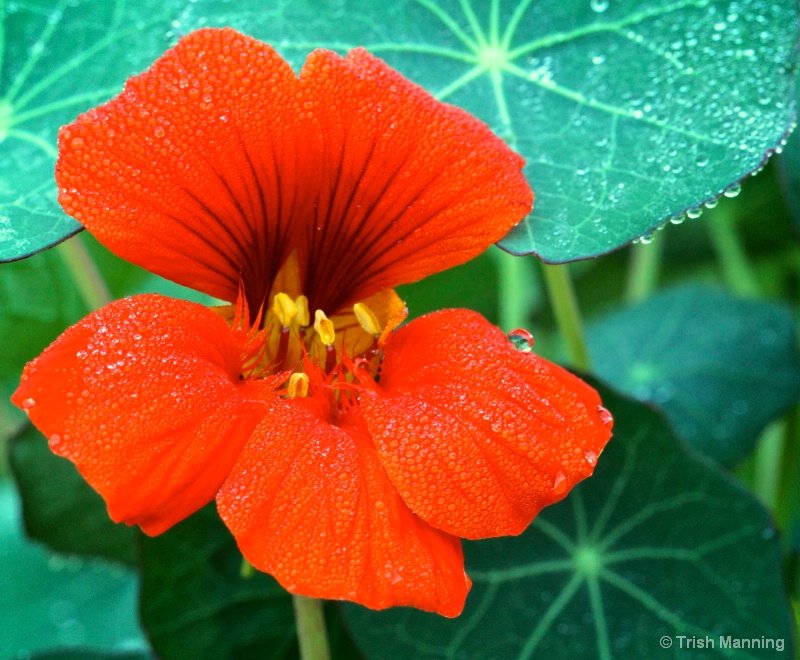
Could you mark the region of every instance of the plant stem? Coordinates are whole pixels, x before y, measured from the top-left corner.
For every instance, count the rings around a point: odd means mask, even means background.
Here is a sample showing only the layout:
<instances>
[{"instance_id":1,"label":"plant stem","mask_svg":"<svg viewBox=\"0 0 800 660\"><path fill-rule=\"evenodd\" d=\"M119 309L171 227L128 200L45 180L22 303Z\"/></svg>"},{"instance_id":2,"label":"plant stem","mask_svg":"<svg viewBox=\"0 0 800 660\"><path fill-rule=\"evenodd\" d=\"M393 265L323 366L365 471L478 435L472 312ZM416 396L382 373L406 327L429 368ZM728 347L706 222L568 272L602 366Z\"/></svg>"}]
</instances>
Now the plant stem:
<instances>
[{"instance_id":1,"label":"plant stem","mask_svg":"<svg viewBox=\"0 0 800 660\"><path fill-rule=\"evenodd\" d=\"M330 654L324 620L323 609L323 601L293 594L293 601L298 639L299 643L301 660L330 660Z\"/></svg>"},{"instance_id":2,"label":"plant stem","mask_svg":"<svg viewBox=\"0 0 800 660\"><path fill-rule=\"evenodd\" d=\"M493 253L497 267L498 279L498 325L506 332L519 328L526 328L529 323L533 297L531 291L535 285L530 260L522 257L512 255L498 248L493 248Z\"/></svg>"},{"instance_id":3,"label":"plant stem","mask_svg":"<svg viewBox=\"0 0 800 660\"><path fill-rule=\"evenodd\" d=\"M720 264L724 281L731 290L742 296L758 296L760 292L758 280L749 262L736 230L736 219L730 205L721 203L719 207L710 215L706 224L708 228L710 238Z\"/></svg>"},{"instance_id":4,"label":"plant stem","mask_svg":"<svg viewBox=\"0 0 800 660\"><path fill-rule=\"evenodd\" d=\"M625 298L628 303L634 303L646 299L657 286L662 259L665 231L655 232L651 243L634 245L629 249L629 267L626 288Z\"/></svg>"},{"instance_id":5,"label":"plant stem","mask_svg":"<svg viewBox=\"0 0 800 660\"><path fill-rule=\"evenodd\" d=\"M800 518L800 405L796 405L791 411L787 418L784 426L783 449L776 501L775 515L780 527L785 530L789 530L794 520Z\"/></svg>"},{"instance_id":6,"label":"plant stem","mask_svg":"<svg viewBox=\"0 0 800 660\"><path fill-rule=\"evenodd\" d=\"M556 319L557 324L565 342L569 358L573 366L583 371L589 371L591 367L591 362L583 331L582 322L578 305L570 277L567 265L551 265L543 264L542 268L550 299Z\"/></svg>"},{"instance_id":7,"label":"plant stem","mask_svg":"<svg viewBox=\"0 0 800 660\"><path fill-rule=\"evenodd\" d=\"M781 461L783 453L784 426L780 421L770 425L763 433L756 448L754 459L753 489L771 511L775 511L778 498L779 481L782 470Z\"/></svg>"},{"instance_id":8,"label":"plant stem","mask_svg":"<svg viewBox=\"0 0 800 660\"><path fill-rule=\"evenodd\" d=\"M81 296L89 311L93 311L111 302L112 296L102 276L98 270L91 256L82 241L82 236L79 234L58 245L56 249L67 267L79 290Z\"/></svg>"}]
</instances>

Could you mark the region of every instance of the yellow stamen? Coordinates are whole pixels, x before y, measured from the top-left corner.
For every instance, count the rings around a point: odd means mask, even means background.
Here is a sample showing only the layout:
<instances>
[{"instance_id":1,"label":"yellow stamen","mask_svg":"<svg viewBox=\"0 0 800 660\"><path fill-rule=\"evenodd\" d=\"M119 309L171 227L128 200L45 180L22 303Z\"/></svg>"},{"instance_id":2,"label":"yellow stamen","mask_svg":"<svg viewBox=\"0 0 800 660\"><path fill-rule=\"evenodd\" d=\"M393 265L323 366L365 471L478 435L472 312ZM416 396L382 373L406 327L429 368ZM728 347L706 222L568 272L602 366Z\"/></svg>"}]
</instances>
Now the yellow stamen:
<instances>
[{"instance_id":1,"label":"yellow stamen","mask_svg":"<svg viewBox=\"0 0 800 660\"><path fill-rule=\"evenodd\" d=\"M307 396L309 385L309 377L303 373L293 373L290 377L287 390L290 397L293 398L301 398Z\"/></svg>"},{"instance_id":2,"label":"yellow stamen","mask_svg":"<svg viewBox=\"0 0 800 660\"><path fill-rule=\"evenodd\" d=\"M296 320L300 327L307 327L310 323L310 314L308 304L308 298L304 295L300 295L294 301L298 311Z\"/></svg>"},{"instance_id":3,"label":"yellow stamen","mask_svg":"<svg viewBox=\"0 0 800 660\"><path fill-rule=\"evenodd\" d=\"M366 305L362 303L357 303L352 307L357 320L364 331L374 336L379 336L383 329L375 313Z\"/></svg>"},{"instance_id":4,"label":"yellow stamen","mask_svg":"<svg viewBox=\"0 0 800 660\"><path fill-rule=\"evenodd\" d=\"M334 343L335 337L335 331L333 323L325 314L323 311L318 309L315 313L315 317L314 328L324 345L330 346Z\"/></svg>"},{"instance_id":5,"label":"yellow stamen","mask_svg":"<svg viewBox=\"0 0 800 660\"><path fill-rule=\"evenodd\" d=\"M272 310L275 315L283 326L288 328L292 321L298 314L298 308L294 301L285 293L281 292L274 296L274 300Z\"/></svg>"}]
</instances>

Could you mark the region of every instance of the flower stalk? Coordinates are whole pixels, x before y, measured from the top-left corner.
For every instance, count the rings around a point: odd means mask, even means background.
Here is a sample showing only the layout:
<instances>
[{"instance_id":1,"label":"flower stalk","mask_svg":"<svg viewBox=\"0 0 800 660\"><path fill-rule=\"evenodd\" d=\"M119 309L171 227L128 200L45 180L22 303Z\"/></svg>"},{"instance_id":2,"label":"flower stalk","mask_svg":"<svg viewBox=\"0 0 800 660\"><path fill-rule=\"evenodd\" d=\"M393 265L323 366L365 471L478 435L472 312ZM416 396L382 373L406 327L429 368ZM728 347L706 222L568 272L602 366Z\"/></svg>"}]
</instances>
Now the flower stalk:
<instances>
[{"instance_id":1,"label":"flower stalk","mask_svg":"<svg viewBox=\"0 0 800 660\"><path fill-rule=\"evenodd\" d=\"M293 595L293 602L301 660L330 660L330 653L325 626L322 600L297 595Z\"/></svg>"},{"instance_id":2,"label":"flower stalk","mask_svg":"<svg viewBox=\"0 0 800 660\"><path fill-rule=\"evenodd\" d=\"M550 265L544 264L542 268L546 284L558 327L564 339L570 361L575 368L584 371L589 371L591 367L591 362L584 334L582 321L578 304L568 270L567 265Z\"/></svg>"}]
</instances>

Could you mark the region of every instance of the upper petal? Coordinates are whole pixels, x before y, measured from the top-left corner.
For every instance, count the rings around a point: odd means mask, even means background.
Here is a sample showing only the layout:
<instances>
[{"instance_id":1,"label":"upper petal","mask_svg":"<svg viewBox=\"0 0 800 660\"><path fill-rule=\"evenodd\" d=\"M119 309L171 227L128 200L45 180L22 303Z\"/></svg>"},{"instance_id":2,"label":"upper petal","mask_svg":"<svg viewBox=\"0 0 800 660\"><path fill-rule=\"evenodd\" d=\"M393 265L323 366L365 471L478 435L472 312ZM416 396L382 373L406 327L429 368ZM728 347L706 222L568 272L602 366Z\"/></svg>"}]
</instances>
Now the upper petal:
<instances>
[{"instance_id":1,"label":"upper petal","mask_svg":"<svg viewBox=\"0 0 800 660\"><path fill-rule=\"evenodd\" d=\"M307 176L297 158L300 135L296 76L286 62L269 46L231 30L204 29L187 36L155 62L147 72L128 80L122 95L80 116L74 123L61 129L56 174L62 206L114 253L157 274L230 302L236 300L240 278L252 289L272 279L290 252L290 218L305 202L296 184ZM267 291L248 290L257 309Z\"/></svg>"},{"instance_id":2,"label":"upper petal","mask_svg":"<svg viewBox=\"0 0 800 660\"><path fill-rule=\"evenodd\" d=\"M370 437L355 427L330 425L311 398L277 402L270 415L259 425L217 498L219 513L233 533L245 558L259 569L272 574L288 591L312 597L351 600L376 609L403 604L453 617L461 612L470 583L464 572L460 540L431 527L412 513L400 498L380 464Z\"/></svg>"},{"instance_id":3,"label":"upper petal","mask_svg":"<svg viewBox=\"0 0 800 660\"><path fill-rule=\"evenodd\" d=\"M378 386L361 393L359 401L365 421L375 441L381 461L404 500L415 513L438 529L469 539L521 533L542 507L562 499L573 485L590 474L611 433L604 420L608 419L596 391L573 375L531 353L516 351L503 333L478 314L467 310L448 310L421 317L399 330L387 345Z\"/></svg>"},{"instance_id":4,"label":"upper petal","mask_svg":"<svg viewBox=\"0 0 800 660\"><path fill-rule=\"evenodd\" d=\"M334 53L318 50L310 54L300 74L304 95L322 141L317 155L322 168L313 195L318 200L313 218L306 218L304 237L308 255L306 290L330 310L381 290L416 280L471 259L501 238L531 210L533 195L522 174L523 159L508 148L487 126L461 109L443 103L364 50L356 48L343 59Z\"/></svg>"},{"instance_id":5,"label":"upper petal","mask_svg":"<svg viewBox=\"0 0 800 660\"><path fill-rule=\"evenodd\" d=\"M302 286L312 306L330 313L380 291L466 261L502 237L531 210L532 194L520 171L524 162L482 123L462 110L442 103L363 50L354 50L344 59L328 51L313 51L298 78L271 47L229 29L203 29L186 36L143 74L128 81L124 93L61 130L56 174L62 206L115 253L156 273L228 301L235 301L241 276L253 309L258 309L285 259L296 249L302 272Z\"/></svg>"},{"instance_id":6,"label":"upper petal","mask_svg":"<svg viewBox=\"0 0 800 660\"><path fill-rule=\"evenodd\" d=\"M12 401L27 412L32 422L49 438L52 451L73 461L83 476L104 498L114 521L139 524L148 535L160 533L213 499L249 436L267 410L255 386L239 381L241 335L230 330L220 317L200 305L147 294L111 303L67 330L35 360L28 364Z\"/></svg>"}]
</instances>

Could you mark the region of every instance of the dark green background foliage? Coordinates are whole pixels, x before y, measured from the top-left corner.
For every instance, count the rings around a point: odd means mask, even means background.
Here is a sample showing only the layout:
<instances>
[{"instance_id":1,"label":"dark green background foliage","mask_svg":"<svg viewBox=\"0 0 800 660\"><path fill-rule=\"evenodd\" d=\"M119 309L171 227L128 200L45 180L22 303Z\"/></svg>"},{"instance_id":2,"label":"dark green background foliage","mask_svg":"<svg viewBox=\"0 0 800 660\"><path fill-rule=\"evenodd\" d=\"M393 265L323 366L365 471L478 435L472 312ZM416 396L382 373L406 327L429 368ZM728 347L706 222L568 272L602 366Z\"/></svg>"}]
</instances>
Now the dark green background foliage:
<instances>
[{"instance_id":1,"label":"dark green background foliage","mask_svg":"<svg viewBox=\"0 0 800 660\"><path fill-rule=\"evenodd\" d=\"M365 46L444 101L460 105L483 119L527 159L526 173L536 193L535 211L502 242L505 249L560 263L604 255L570 265L598 387L616 419L615 436L599 460L596 474L538 517L521 537L465 543L467 569L475 582L462 617L452 620L403 608L377 613L352 604L325 606L334 658L736 658L793 657L798 630L790 602L800 600L800 362L796 340L800 299L800 137L783 142L793 126L798 8L795 0L242 0L0 0L0 261L0 304L0 659L194 660L298 657L291 600L268 575L241 576L241 556L212 505L155 539L108 520L104 503L8 402L24 364L95 305L76 285L74 257L83 246L114 298L150 290L213 305L208 299L119 261L86 235L21 261L81 229L58 209L53 178L58 127L119 91L128 76L143 70L180 36L200 26L230 25L273 44L299 71L308 50ZM579 363L554 313L543 265L492 250L470 263L400 289L413 317L443 307L472 307L506 329L529 327L536 337L535 351L551 359ZM678 635L780 638L787 649L737 652L678 647ZM758 177L749 177L774 150L783 151ZM638 238L648 243L605 254ZM667 651L658 642L665 634L674 641Z\"/></svg>"}]
</instances>

